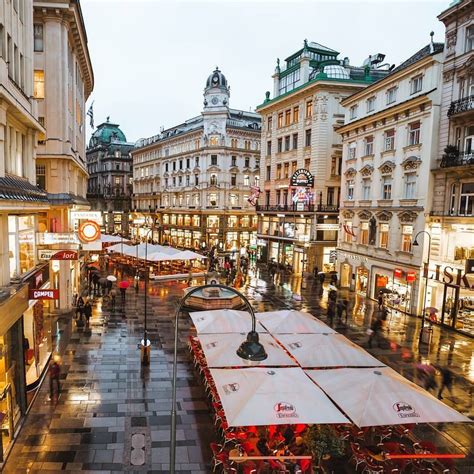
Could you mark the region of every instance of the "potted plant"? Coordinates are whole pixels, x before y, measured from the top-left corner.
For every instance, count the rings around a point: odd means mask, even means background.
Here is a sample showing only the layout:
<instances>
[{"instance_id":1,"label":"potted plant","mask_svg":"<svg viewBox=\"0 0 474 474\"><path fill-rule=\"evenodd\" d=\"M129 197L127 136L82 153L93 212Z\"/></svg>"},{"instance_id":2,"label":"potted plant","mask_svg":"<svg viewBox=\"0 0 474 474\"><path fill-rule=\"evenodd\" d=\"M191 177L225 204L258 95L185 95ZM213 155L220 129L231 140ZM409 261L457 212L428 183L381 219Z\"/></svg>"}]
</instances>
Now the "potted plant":
<instances>
[{"instance_id":1,"label":"potted plant","mask_svg":"<svg viewBox=\"0 0 474 474\"><path fill-rule=\"evenodd\" d=\"M458 149L455 145L447 145L444 150L444 153L442 157L441 163L441 167L450 166L455 165L458 160L460 153Z\"/></svg>"},{"instance_id":2,"label":"potted plant","mask_svg":"<svg viewBox=\"0 0 474 474\"><path fill-rule=\"evenodd\" d=\"M313 467L314 472L323 472L321 461L343 456L346 452L346 447L344 441L340 440L329 426L325 425L311 425L308 429L305 435L305 441L313 457L314 462Z\"/></svg>"}]
</instances>

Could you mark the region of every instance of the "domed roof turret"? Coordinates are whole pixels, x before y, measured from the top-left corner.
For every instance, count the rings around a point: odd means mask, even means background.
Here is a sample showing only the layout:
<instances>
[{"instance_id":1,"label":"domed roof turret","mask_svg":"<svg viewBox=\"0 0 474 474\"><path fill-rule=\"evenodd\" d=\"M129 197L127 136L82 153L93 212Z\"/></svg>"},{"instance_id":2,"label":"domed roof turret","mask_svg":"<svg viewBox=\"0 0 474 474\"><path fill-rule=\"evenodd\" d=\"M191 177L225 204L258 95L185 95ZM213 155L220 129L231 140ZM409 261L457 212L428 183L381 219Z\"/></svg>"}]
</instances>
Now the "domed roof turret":
<instances>
[{"instance_id":1,"label":"domed roof turret","mask_svg":"<svg viewBox=\"0 0 474 474\"><path fill-rule=\"evenodd\" d=\"M89 143L89 147L92 147L100 145L109 145L114 142L126 142L126 137L117 124L110 123L108 116L106 121L99 125L92 135Z\"/></svg>"},{"instance_id":2,"label":"domed roof turret","mask_svg":"<svg viewBox=\"0 0 474 474\"><path fill-rule=\"evenodd\" d=\"M226 78L218 68L216 65L216 69L213 72L208 78L206 82L206 88L215 87L220 87L227 88L228 86L227 80Z\"/></svg>"}]
</instances>

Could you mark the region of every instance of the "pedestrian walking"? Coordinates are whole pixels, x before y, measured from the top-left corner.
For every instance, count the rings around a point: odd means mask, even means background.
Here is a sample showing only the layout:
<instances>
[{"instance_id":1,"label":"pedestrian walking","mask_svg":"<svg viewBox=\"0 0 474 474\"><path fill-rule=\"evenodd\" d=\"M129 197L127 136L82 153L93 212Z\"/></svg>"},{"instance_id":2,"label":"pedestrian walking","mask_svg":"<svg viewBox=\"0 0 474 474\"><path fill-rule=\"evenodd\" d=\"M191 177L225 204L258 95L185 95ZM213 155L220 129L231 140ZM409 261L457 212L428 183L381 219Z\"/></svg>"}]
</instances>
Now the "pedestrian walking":
<instances>
[{"instance_id":1,"label":"pedestrian walking","mask_svg":"<svg viewBox=\"0 0 474 474\"><path fill-rule=\"evenodd\" d=\"M335 286L337 286L338 280L337 274L335 273L333 273L331 277L331 284Z\"/></svg>"},{"instance_id":2,"label":"pedestrian walking","mask_svg":"<svg viewBox=\"0 0 474 474\"><path fill-rule=\"evenodd\" d=\"M317 266L315 266L313 270L313 277L316 279L318 276L319 270Z\"/></svg>"},{"instance_id":3,"label":"pedestrian walking","mask_svg":"<svg viewBox=\"0 0 474 474\"><path fill-rule=\"evenodd\" d=\"M340 321L342 319L342 315L345 309L345 304L344 300L339 300L337 303L336 307L337 311L337 316ZM346 317L347 319L347 314Z\"/></svg>"},{"instance_id":4,"label":"pedestrian walking","mask_svg":"<svg viewBox=\"0 0 474 474\"><path fill-rule=\"evenodd\" d=\"M432 390L436 390L437 386L436 380L435 377L434 370L429 370L431 371L425 371L423 376L424 380L424 386L425 390L429 391Z\"/></svg>"},{"instance_id":5,"label":"pedestrian walking","mask_svg":"<svg viewBox=\"0 0 474 474\"><path fill-rule=\"evenodd\" d=\"M138 294L139 290L139 275L137 275L139 274L135 275L134 280L134 285L135 293Z\"/></svg>"},{"instance_id":6,"label":"pedestrian walking","mask_svg":"<svg viewBox=\"0 0 474 474\"><path fill-rule=\"evenodd\" d=\"M444 367L439 369L440 370L442 379L441 378L441 383L438 394L438 399L443 399L442 394L444 388L447 388L451 394L453 381L453 377L452 373L448 368Z\"/></svg>"},{"instance_id":7,"label":"pedestrian walking","mask_svg":"<svg viewBox=\"0 0 474 474\"><path fill-rule=\"evenodd\" d=\"M369 348L372 348L372 341L377 340L378 345L380 348L379 333L382 328L382 320L378 318L376 318L372 323L370 329L367 331L369 335L368 344Z\"/></svg>"},{"instance_id":8,"label":"pedestrian walking","mask_svg":"<svg viewBox=\"0 0 474 474\"><path fill-rule=\"evenodd\" d=\"M86 321L86 325L89 326L89 322L92 315L92 307L89 301L87 301L84 306L84 313Z\"/></svg>"},{"instance_id":9,"label":"pedestrian walking","mask_svg":"<svg viewBox=\"0 0 474 474\"><path fill-rule=\"evenodd\" d=\"M382 291L379 291L377 299L378 301L379 310L380 309L384 306L383 305L384 302L383 295Z\"/></svg>"},{"instance_id":10,"label":"pedestrian walking","mask_svg":"<svg viewBox=\"0 0 474 474\"><path fill-rule=\"evenodd\" d=\"M107 291L107 294L109 294L111 289L112 289L113 283L112 281L107 279L106 287Z\"/></svg>"},{"instance_id":11,"label":"pedestrian walking","mask_svg":"<svg viewBox=\"0 0 474 474\"><path fill-rule=\"evenodd\" d=\"M56 392L58 397L59 397L60 391L60 366L55 356L49 367L50 385L50 397L52 400L54 393L54 385L56 385Z\"/></svg>"},{"instance_id":12,"label":"pedestrian walking","mask_svg":"<svg viewBox=\"0 0 474 474\"><path fill-rule=\"evenodd\" d=\"M126 297L126 288L120 288L121 298L121 302L122 306L125 305Z\"/></svg>"},{"instance_id":13,"label":"pedestrian walking","mask_svg":"<svg viewBox=\"0 0 474 474\"><path fill-rule=\"evenodd\" d=\"M77 320L78 317L80 321L81 320L82 320L84 305L84 300L81 295L77 300L75 316Z\"/></svg>"},{"instance_id":14,"label":"pedestrian walking","mask_svg":"<svg viewBox=\"0 0 474 474\"><path fill-rule=\"evenodd\" d=\"M319 281L321 286L323 285L325 280L325 276L324 272L320 272L319 275Z\"/></svg>"},{"instance_id":15,"label":"pedestrian walking","mask_svg":"<svg viewBox=\"0 0 474 474\"><path fill-rule=\"evenodd\" d=\"M113 312L115 311L116 295L116 290L114 289L112 289L110 293L111 309L112 313Z\"/></svg>"},{"instance_id":16,"label":"pedestrian walking","mask_svg":"<svg viewBox=\"0 0 474 474\"><path fill-rule=\"evenodd\" d=\"M332 326L334 318L336 305L335 306L335 301L331 300L328 301L327 312L327 316L330 322L331 327Z\"/></svg>"}]
</instances>

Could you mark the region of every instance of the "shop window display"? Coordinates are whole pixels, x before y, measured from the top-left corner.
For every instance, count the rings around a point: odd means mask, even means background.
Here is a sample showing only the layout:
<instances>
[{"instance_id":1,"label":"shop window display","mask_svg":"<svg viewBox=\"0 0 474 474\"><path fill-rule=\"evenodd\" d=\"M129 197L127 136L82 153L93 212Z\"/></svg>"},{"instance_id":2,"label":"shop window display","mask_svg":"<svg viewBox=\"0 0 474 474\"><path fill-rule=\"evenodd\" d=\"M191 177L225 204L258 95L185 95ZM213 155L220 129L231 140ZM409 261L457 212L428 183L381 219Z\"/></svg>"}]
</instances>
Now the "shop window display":
<instances>
[{"instance_id":1,"label":"shop window display","mask_svg":"<svg viewBox=\"0 0 474 474\"><path fill-rule=\"evenodd\" d=\"M8 216L9 248L10 272L10 277L14 278L26 273L35 266L35 225L33 216Z\"/></svg>"},{"instance_id":2,"label":"shop window display","mask_svg":"<svg viewBox=\"0 0 474 474\"><path fill-rule=\"evenodd\" d=\"M363 267L359 267L356 272L356 289L357 293L363 296L367 296L368 280L369 273L367 269Z\"/></svg>"}]
</instances>

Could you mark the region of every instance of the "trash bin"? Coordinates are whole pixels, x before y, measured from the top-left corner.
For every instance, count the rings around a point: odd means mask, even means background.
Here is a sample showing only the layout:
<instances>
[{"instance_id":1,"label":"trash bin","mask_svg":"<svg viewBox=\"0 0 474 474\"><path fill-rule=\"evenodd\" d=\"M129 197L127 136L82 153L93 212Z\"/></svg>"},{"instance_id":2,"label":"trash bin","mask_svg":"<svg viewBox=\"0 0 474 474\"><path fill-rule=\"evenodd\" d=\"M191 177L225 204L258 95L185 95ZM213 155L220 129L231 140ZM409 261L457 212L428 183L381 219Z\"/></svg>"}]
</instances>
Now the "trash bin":
<instances>
[{"instance_id":1,"label":"trash bin","mask_svg":"<svg viewBox=\"0 0 474 474\"><path fill-rule=\"evenodd\" d=\"M424 326L422 330L421 337L421 342L425 344L430 344L431 342L432 335L433 331L432 327L428 326Z\"/></svg>"},{"instance_id":2,"label":"trash bin","mask_svg":"<svg viewBox=\"0 0 474 474\"><path fill-rule=\"evenodd\" d=\"M149 365L150 363L151 342L148 338L146 341L146 344L144 339L142 339L140 343L141 359L142 364L145 365Z\"/></svg>"}]
</instances>

